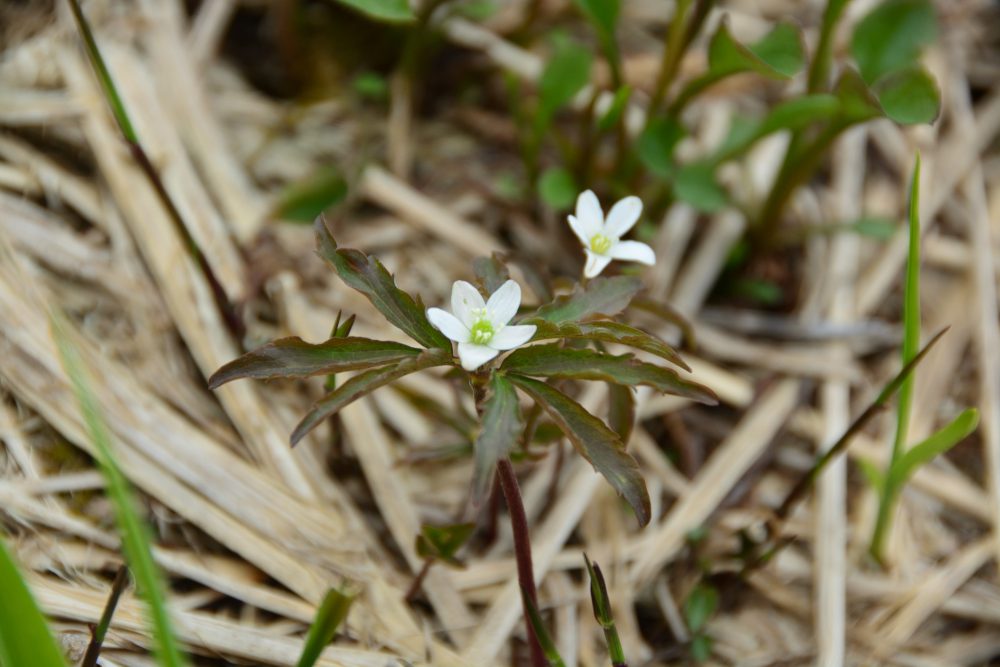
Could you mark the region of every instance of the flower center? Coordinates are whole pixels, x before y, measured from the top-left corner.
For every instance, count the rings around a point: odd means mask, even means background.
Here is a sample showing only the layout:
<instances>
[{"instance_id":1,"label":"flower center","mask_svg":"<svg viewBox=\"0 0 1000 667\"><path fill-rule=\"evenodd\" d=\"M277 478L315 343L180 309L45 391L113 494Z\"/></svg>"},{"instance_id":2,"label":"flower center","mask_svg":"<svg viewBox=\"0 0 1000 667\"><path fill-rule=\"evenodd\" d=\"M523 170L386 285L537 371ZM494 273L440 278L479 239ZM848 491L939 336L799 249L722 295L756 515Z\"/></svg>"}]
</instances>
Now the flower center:
<instances>
[{"instance_id":1,"label":"flower center","mask_svg":"<svg viewBox=\"0 0 1000 667\"><path fill-rule=\"evenodd\" d=\"M597 254L604 254L612 247L612 239L605 235L600 233L599 233L590 238L590 250Z\"/></svg>"},{"instance_id":2,"label":"flower center","mask_svg":"<svg viewBox=\"0 0 1000 667\"><path fill-rule=\"evenodd\" d=\"M495 333L493 325L488 318L483 315L479 316L470 328L471 338L471 342L480 345L486 345L493 337Z\"/></svg>"}]
</instances>

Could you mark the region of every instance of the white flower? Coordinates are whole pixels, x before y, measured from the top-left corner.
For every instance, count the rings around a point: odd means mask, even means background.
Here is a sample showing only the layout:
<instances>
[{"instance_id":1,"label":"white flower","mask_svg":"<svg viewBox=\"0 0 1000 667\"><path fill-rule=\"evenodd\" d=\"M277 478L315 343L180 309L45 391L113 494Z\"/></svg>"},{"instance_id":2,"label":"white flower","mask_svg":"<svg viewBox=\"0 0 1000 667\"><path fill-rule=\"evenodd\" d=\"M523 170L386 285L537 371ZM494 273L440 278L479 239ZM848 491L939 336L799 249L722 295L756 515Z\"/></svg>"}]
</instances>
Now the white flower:
<instances>
[{"instance_id":1,"label":"white flower","mask_svg":"<svg viewBox=\"0 0 1000 667\"><path fill-rule=\"evenodd\" d=\"M620 240L637 222L642 210L642 201L634 196L625 197L616 203L609 212L606 219L596 195L592 191L588 190L579 195L576 206L576 215L569 215L568 220L572 229L583 245L587 258L584 273L585 278L597 277L612 260L634 261L649 265L655 264L655 254L650 246L641 242Z\"/></svg>"},{"instance_id":2,"label":"white flower","mask_svg":"<svg viewBox=\"0 0 1000 667\"><path fill-rule=\"evenodd\" d=\"M461 364L465 370L472 371L494 358L502 351L510 350L526 343L535 333L536 325L508 325L520 306L522 290L514 280L508 280L490 296L486 303L477 289L466 281L456 281L453 286L451 300L452 314L437 307L426 310L429 321L449 339L458 343L458 353Z\"/></svg>"}]
</instances>

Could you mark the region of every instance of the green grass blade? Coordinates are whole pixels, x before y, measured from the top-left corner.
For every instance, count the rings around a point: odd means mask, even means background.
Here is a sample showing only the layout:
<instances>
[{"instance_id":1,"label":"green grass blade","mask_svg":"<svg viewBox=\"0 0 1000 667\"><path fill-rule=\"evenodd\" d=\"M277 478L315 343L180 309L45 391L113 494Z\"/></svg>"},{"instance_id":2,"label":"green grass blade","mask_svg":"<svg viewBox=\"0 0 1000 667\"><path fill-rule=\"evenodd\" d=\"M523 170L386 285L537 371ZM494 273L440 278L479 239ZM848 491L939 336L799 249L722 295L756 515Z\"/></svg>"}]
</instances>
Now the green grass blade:
<instances>
[{"instance_id":1,"label":"green grass blade","mask_svg":"<svg viewBox=\"0 0 1000 667\"><path fill-rule=\"evenodd\" d=\"M979 412L974 408L969 408L960 413L953 421L924 440L906 451L889 472L890 483L898 487L902 487L921 465L928 463L936 457L947 452L976 429L979 419Z\"/></svg>"},{"instance_id":2,"label":"green grass blade","mask_svg":"<svg viewBox=\"0 0 1000 667\"><path fill-rule=\"evenodd\" d=\"M0 607L0 665L7 667L27 666L38 667L66 667L67 663L53 638L46 621L29 591L3 539L0 539L0 589L2 596Z\"/></svg>"},{"instance_id":3,"label":"green grass blade","mask_svg":"<svg viewBox=\"0 0 1000 667\"><path fill-rule=\"evenodd\" d=\"M308 633L303 651L296 667L312 667L318 659L322 651L332 640L339 626L346 618L354 598L335 589L331 588L327 593L318 609Z\"/></svg>"},{"instance_id":4,"label":"green grass blade","mask_svg":"<svg viewBox=\"0 0 1000 667\"><path fill-rule=\"evenodd\" d=\"M66 325L60 315L54 313L51 318L51 328L65 370L72 384L97 459L107 483L109 497L112 502L125 556L135 580L139 595L146 602L158 661L163 667L182 667L188 664L173 634L166 604L165 585L161 574L153 559L150 546L151 540L147 525L140 519L130 485L116 464L113 456L111 435L92 392L78 351L68 336Z\"/></svg>"}]
</instances>

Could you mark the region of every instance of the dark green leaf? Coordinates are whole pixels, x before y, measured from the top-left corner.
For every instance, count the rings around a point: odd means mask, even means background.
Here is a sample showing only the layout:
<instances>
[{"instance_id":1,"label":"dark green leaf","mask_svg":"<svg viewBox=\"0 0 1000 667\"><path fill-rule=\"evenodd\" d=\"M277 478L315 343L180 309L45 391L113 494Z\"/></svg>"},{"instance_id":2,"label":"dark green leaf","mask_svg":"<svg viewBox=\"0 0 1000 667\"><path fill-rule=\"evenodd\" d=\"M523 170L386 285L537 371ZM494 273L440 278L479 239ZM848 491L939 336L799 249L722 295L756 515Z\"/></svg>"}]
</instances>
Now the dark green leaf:
<instances>
[{"instance_id":1,"label":"dark green leaf","mask_svg":"<svg viewBox=\"0 0 1000 667\"><path fill-rule=\"evenodd\" d=\"M554 323L578 321L597 315L613 316L625 309L642 288L642 283L638 278L627 276L617 276L609 278L596 278L581 290L578 286L571 295L557 297L554 301L539 308L533 316Z\"/></svg>"},{"instance_id":2,"label":"dark green leaf","mask_svg":"<svg viewBox=\"0 0 1000 667\"><path fill-rule=\"evenodd\" d=\"M424 559L429 559L439 560L454 566L460 565L456 558L457 552L468 540L477 526L473 523L462 523L439 526L426 524L421 527L421 534L417 537L415 546L417 555Z\"/></svg>"},{"instance_id":3,"label":"dark green leaf","mask_svg":"<svg viewBox=\"0 0 1000 667\"><path fill-rule=\"evenodd\" d=\"M322 168L305 180L289 187L282 193L276 206L271 215L274 218L311 224L323 211L343 201L347 194L347 183L338 169L330 167Z\"/></svg>"},{"instance_id":4,"label":"dark green leaf","mask_svg":"<svg viewBox=\"0 0 1000 667\"><path fill-rule=\"evenodd\" d=\"M671 117L659 117L653 119L637 139L636 148L639 158L648 169L660 177L668 179L672 177L676 169L676 165L673 158L673 153L676 146L685 135L685 131L682 125Z\"/></svg>"},{"instance_id":5,"label":"dark green leaf","mask_svg":"<svg viewBox=\"0 0 1000 667\"><path fill-rule=\"evenodd\" d=\"M553 52L542 73L539 83L539 109L536 128L542 129L546 128L556 112L571 101L589 82L592 62L592 55L587 48L566 35L557 33L552 39Z\"/></svg>"},{"instance_id":6,"label":"dark green leaf","mask_svg":"<svg viewBox=\"0 0 1000 667\"><path fill-rule=\"evenodd\" d=\"M944 454L974 431L978 425L979 415L977 409L971 408L962 412L950 423L921 442L906 451L889 472L891 484L898 488L902 486L916 471L920 466L928 463L939 455Z\"/></svg>"},{"instance_id":7,"label":"dark green leaf","mask_svg":"<svg viewBox=\"0 0 1000 667\"><path fill-rule=\"evenodd\" d=\"M41 667L66 667L67 663L55 642L46 621L38 607L7 548L4 540L0 538L0 586L3 602L0 606L0 665L14 667L24 666Z\"/></svg>"},{"instance_id":8,"label":"dark green leaf","mask_svg":"<svg viewBox=\"0 0 1000 667\"><path fill-rule=\"evenodd\" d=\"M844 125L862 122L884 116L884 112L878 100L858 73L853 69L846 67L839 78L834 91L841 103L841 110L839 115L843 120Z\"/></svg>"},{"instance_id":9,"label":"dark green leaf","mask_svg":"<svg viewBox=\"0 0 1000 667\"><path fill-rule=\"evenodd\" d=\"M620 0L574 0L575 4L596 27L602 33L606 36L613 36L616 28L620 10Z\"/></svg>"},{"instance_id":10,"label":"dark green leaf","mask_svg":"<svg viewBox=\"0 0 1000 667\"><path fill-rule=\"evenodd\" d=\"M562 210L570 207L575 200L578 190L572 175L569 171L561 167L553 167L545 170L539 178L538 187L539 194L546 205L555 210Z\"/></svg>"},{"instance_id":11,"label":"dark green leaf","mask_svg":"<svg viewBox=\"0 0 1000 667\"><path fill-rule=\"evenodd\" d=\"M691 657L698 662L706 662L711 658L713 641L708 635L699 635L692 638L690 646Z\"/></svg>"},{"instance_id":12,"label":"dark green leaf","mask_svg":"<svg viewBox=\"0 0 1000 667\"><path fill-rule=\"evenodd\" d=\"M317 611L307 636L303 651L296 667L312 667L319 658L323 650L332 640L338 628L346 618L354 598L335 589L331 588L325 596Z\"/></svg>"},{"instance_id":13,"label":"dark green leaf","mask_svg":"<svg viewBox=\"0 0 1000 667\"><path fill-rule=\"evenodd\" d=\"M597 120L597 127L599 131L604 132L608 130L618 123L619 119L625 110L632 93L632 89L627 85L622 85L615 93L611 104L601 117Z\"/></svg>"},{"instance_id":14,"label":"dark green leaf","mask_svg":"<svg viewBox=\"0 0 1000 667\"><path fill-rule=\"evenodd\" d=\"M640 384L650 386L664 393L681 396L710 405L717 405L717 399L711 390L695 382L682 379L672 370L637 360L631 355L612 355L585 349L564 348L557 345L538 345L517 349L506 358L501 366L502 370L533 376L601 381L633 386Z\"/></svg>"},{"instance_id":15,"label":"dark green leaf","mask_svg":"<svg viewBox=\"0 0 1000 667\"><path fill-rule=\"evenodd\" d=\"M491 294L501 287L510 277L509 270L502 260L499 254L494 252L491 257L477 257L473 262L473 269L480 287L484 289L487 294Z\"/></svg>"},{"instance_id":16,"label":"dark green leaf","mask_svg":"<svg viewBox=\"0 0 1000 667\"><path fill-rule=\"evenodd\" d=\"M403 23L413 21L415 17L409 5L409 0L333 0L338 3L360 12L376 20L392 23Z\"/></svg>"},{"instance_id":17,"label":"dark green leaf","mask_svg":"<svg viewBox=\"0 0 1000 667\"><path fill-rule=\"evenodd\" d=\"M558 390L542 382L511 373L508 378L540 404L569 438L579 453L587 460L607 479L610 484L631 506L642 526L649 522L651 509L648 492L636 462L626 451L619 437L600 420L589 413L580 405Z\"/></svg>"},{"instance_id":18,"label":"dark green leaf","mask_svg":"<svg viewBox=\"0 0 1000 667\"><path fill-rule=\"evenodd\" d=\"M628 443L634 427L636 416L634 390L630 387L613 383L608 383L609 397L609 406L608 423L612 430L619 435L623 443Z\"/></svg>"},{"instance_id":19,"label":"dark green leaf","mask_svg":"<svg viewBox=\"0 0 1000 667\"><path fill-rule=\"evenodd\" d=\"M410 295L396 287L393 278L381 263L376 259L356 250L338 248L322 219L317 219L315 226L319 254L333 266L343 281L349 286L365 295L389 322L426 347L431 348L451 349L451 342L427 320L424 309L418 305Z\"/></svg>"},{"instance_id":20,"label":"dark green leaf","mask_svg":"<svg viewBox=\"0 0 1000 667\"><path fill-rule=\"evenodd\" d=\"M935 39L937 28L932 3L928 0L889 0L881 3L857 24L851 42L851 52L866 82L871 83L888 73L911 65L918 57L921 49Z\"/></svg>"},{"instance_id":21,"label":"dark green leaf","mask_svg":"<svg viewBox=\"0 0 1000 667\"><path fill-rule=\"evenodd\" d=\"M661 340L639 329L614 321L601 320L581 323L569 322L554 324L540 318L533 318L521 322L525 324L534 324L537 328L533 341L567 338L575 339L579 338L604 342L617 343L645 351L658 356L689 371L691 370L674 349Z\"/></svg>"},{"instance_id":22,"label":"dark green leaf","mask_svg":"<svg viewBox=\"0 0 1000 667\"><path fill-rule=\"evenodd\" d=\"M940 111L940 94L936 83L929 73L921 66L915 66L888 74L877 81L873 88L886 115L895 122L904 125L931 123L937 118Z\"/></svg>"},{"instance_id":23,"label":"dark green leaf","mask_svg":"<svg viewBox=\"0 0 1000 667\"><path fill-rule=\"evenodd\" d=\"M516 442L524 426L516 392L508 381L499 374L493 374L490 384L491 394L486 403L482 421L482 429L476 441L474 450L475 456L472 497L474 506L479 506L487 495L492 482L497 461L506 456Z\"/></svg>"},{"instance_id":24,"label":"dark green leaf","mask_svg":"<svg viewBox=\"0 0 1000 667\"><path fill-rule=\"evenodd\" d=\"M521 590L523 607L527 614L530 623L544 655L549 667L565 667L565 663L559 654L556 645L544 624L544 622L535 604L522 586Z\"/></svg>"},{"instance_id":25,"label":"dark green leaf","mask_svg":"<svg viewBox=\"0 0 1000 667\"><path fill-rule=\"evenodd\" d=\"M720 146L707 161L717 164L733 158L741 154L762 138L777 131L785 130L798 131L815 122L831 119L841 111L841 103L835 95L825 93L798 97L778 104L761 120L752 120L735 118L728 134Z\"/></svg>"},{"instance_id":26,"label":"dark green leaf","mask_svg":"<svg viewBox=\"0 0 1000 667\"><path fill-rule=\"evenodd\" d=\"M789 24L779 24L761 40L750 47L742 45L731 35L727 21L722 21L712 38L709 47L709 77L716 81L726 76L746 72L755 72L766 77L778 79L787 79L800 69L804 59L800 37L797 29Z\"/></svg>"},{"instance_id":27,"label":"dark green leaf","mask_svg":"<svg viewBox=\"0 0 1000 667\"><path fill-rule=\"evenodd\" d=\"M338 311L337 319L331 333L331 338L346 338L349 336L354 324L356 320L356 316L352 314L343 322L340 321L341 316L341 312Z\"/></svg>"},{"instance_id":28,"label":"dark green leaf","mask_svg":"<svg viewBox=\"0 0 1000 667\"><path fill-rule=\"evenodd\" d=\"M800 32L798 28L788 23L781 23L776 26L761 40L750 46L750 50L771 68L785 77L792 77L801 69L804 63L804 56Z\"/></svg>"},{"instance_id":29,"label":"dark green leaf","mask_svg":"<svg viewBox=\"0 0 1000 667\"><path fill-rule=\"evenodd\" d=\"M590 592L595 618L602 627L613 622L613 618L611 605L605 580L599 566L592 563L586 554L584 554L585 562L589 577L590 585Z\"/></svg>"},{"instance_id":30,"label":"dark green leaf","mask_svg":"<svg viewBox=\"0 0 1000 667\"><path fill-rule=\"evenodd\" d=\"M698 162L681 167L677 172L674 183L674 192L678 199L686 202L699 211L708 212L716 212L728 205L729 201L726 191L716 182L714 172L714 165L710 163Z\"/></svg>"},{"instance_id":31,"label":"dark green leaf","mask_svg":"<svg viewBox=\"0 0 1000 667\"><path fill-rule=\"evenodd\" d=\"M318 401L310 410L294 430L290 439L293 446L324 420L355 400L399 378L414 372L428 368L453 363L452 352L440 349L429 349L415 357L402 361L391 367L373 369L356 375Z\"/></svg>"},{"instance_id":32,"label":"dark green leaf","mask_svg":"<svg viewBox=\"0 0 1000 667\"><path fill-rule=\"evenodd\" d=\"M367 368L387 364L421 354L419 349L393 342L356 337L341 338L336 337L319 344L306 343L296 336L274 341L244 355L225 365L209 378L208 385L212 390L232 380L244 378L266 379L284 377L306 377Z\"/></svg>"},{"instance_id":33,"label":"dark green leaf","mask_svg":"<svg viewBox=\"0 0 1000 667\"><path fill-rule=\"evenodd\" d=\"M691 591L684 604L684 616L689 630L694 634L699 634L709 619L715 612L718 606L718 592L715 588L701 582Z\"/></svg>"}]
</instances>

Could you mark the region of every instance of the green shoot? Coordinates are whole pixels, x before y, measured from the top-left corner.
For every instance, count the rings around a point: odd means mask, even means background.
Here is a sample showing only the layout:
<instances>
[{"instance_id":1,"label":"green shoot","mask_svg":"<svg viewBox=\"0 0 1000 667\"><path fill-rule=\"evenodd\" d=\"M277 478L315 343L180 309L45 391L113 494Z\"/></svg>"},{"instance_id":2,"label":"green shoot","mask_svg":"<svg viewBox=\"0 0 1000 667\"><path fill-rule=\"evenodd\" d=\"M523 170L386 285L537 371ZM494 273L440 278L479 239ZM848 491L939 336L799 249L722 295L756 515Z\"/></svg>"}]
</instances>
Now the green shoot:
<instances>
[{"instance_id":1,"label":"green shoot","mask_svg":"<svg viewBox=\"0 0 1000 667\"><path fill-rule=\"evenodd\" d=\"M303 651L296 667L312 667L319 658L322 651L332 640L338 628L347 616L354 597L331 588L325 596L317 611L307 636Z\"/></svg>"},{"instance_id":2,"label":"green shoot","mask_svg":"<svg viewBox=\"0 0 1000 667\"><path fill-rule=\"evenodd\" d=\"M22 665L36 667L67 667L67 663L53 638L46 621L29 590L3 539L0 539L0 589L4 601L0 606L0 665L13 667Z\"/></svg>"},{"instance_id":3,"label":"green shoot","mask_svg":"<svg viewBox=\"0 0 1000 667\"><path fill-rule=\"evenodd\" d=\"M605 580L599 566L591 562L588 557L584 554L585 561L590 581L590 592L595 618L603 629L613 667L627 667L623 648L612 613L611 604Z\"/></svg>"}]
</instances>

